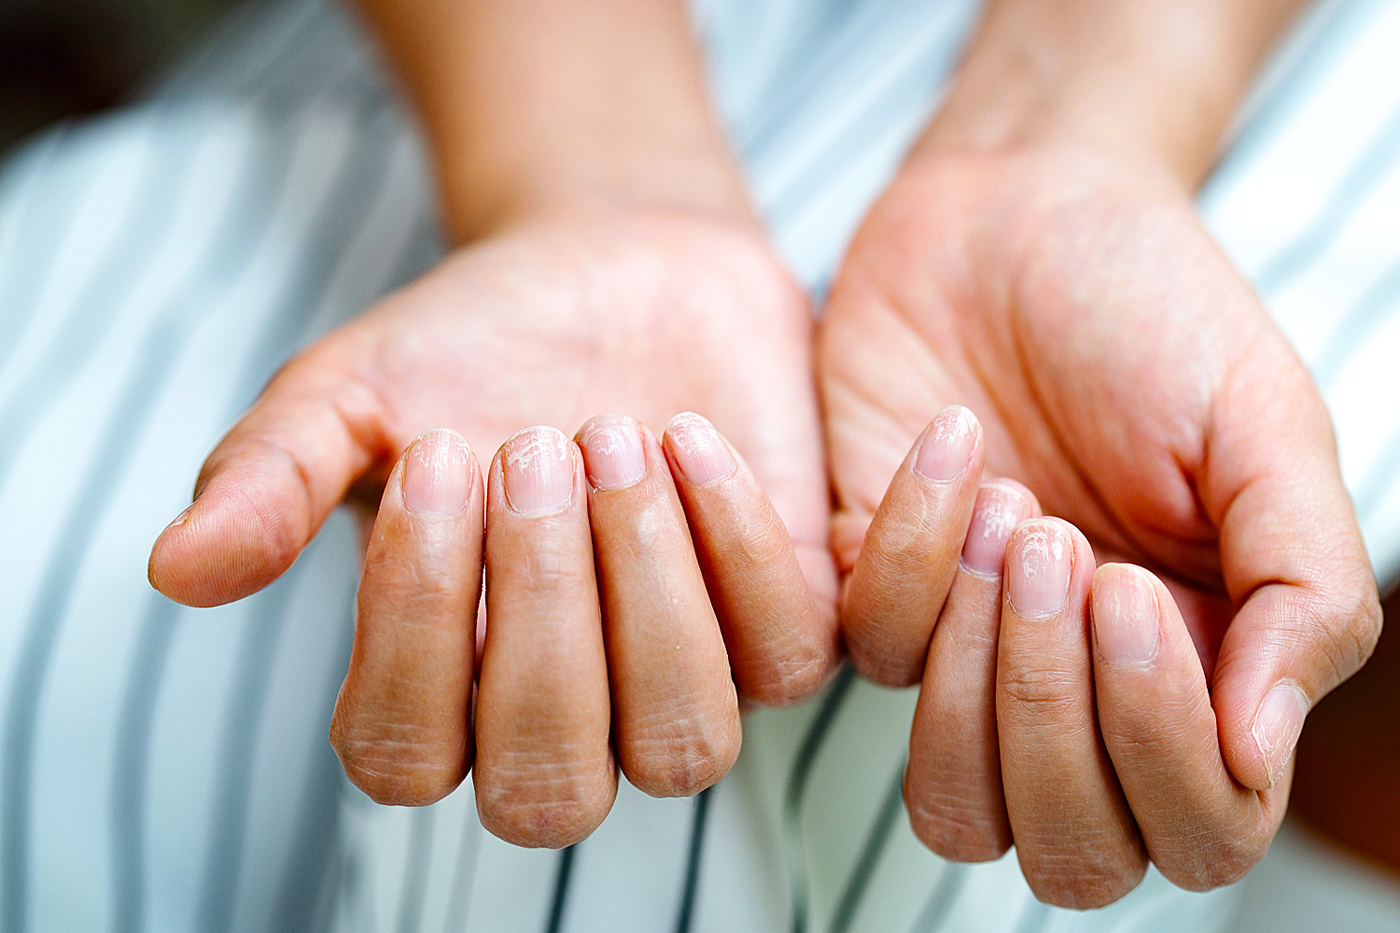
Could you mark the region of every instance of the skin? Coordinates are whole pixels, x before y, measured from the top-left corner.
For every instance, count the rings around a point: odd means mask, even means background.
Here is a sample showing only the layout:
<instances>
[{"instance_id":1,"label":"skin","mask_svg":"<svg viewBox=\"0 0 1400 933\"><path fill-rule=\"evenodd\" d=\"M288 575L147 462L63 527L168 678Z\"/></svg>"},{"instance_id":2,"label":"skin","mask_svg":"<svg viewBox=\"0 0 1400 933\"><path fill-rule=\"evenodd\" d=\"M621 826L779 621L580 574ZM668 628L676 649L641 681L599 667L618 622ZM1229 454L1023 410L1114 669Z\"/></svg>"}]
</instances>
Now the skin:
<instances>
[{"instance_id":1,"label":"skin","mask_svg":"<svg viewBox=\"0 0 1400 933\"><path fill-rule=\"evenodd\" d=\"M839 661L834 567L826 543L829 502L811 365L812 311L764 241L706 100L682 4L627 0L440 3L418 0L367 7L419 103L436 156L448 226L460 246L441 266L291 359L209 457L197 484L194 504L153 545L149 577L160 592L189 605L219 605L261 589L283 572L340 502L357 506L370 533L353 654L331 737L351 780L379 802L424 805L452 791L472 766L483 824L519 845L567 846L598 826L615 793L614 759L634 784L656 795L693 794L723 777L739 749L736 682L752 701L792 704L821 688ZM578 482L567 508L548 516L515 512L506 493L512 452L528 425L588 433L585 420L607 411L627 412L647 437L646 475L634 489L594 489L584 468L586 451L565 437ZM452 520L408 507L404 477L429 428L451 430L490 467ZM656 441L675 413L701 410L725 436L733 473L707 484L686 483L675 444ZM477 592L484 569L487 597L479 662L470 657ZM739 596L750 586L772 589L759 600Z\"/></svg>"},{"instance_id":2,"label":"skin","mask_svg":"<svg viewBox=\"0 0 1400 933\"><path fill-rule=\"evenodd\" d=\"M416 2L368 7L425 118L457 251L440 269L298 356L208 460L192 507L154 546L151 581L180 601L206 606L245 596L280 575L338 501L377 502L353 658L331 736L352 780L381 802L426 803L451 790L472 766L483 824L513 843L561 846L588 835L610 807L618 768L652 794L691 794L723 776L738 750L738 691L768 703L794 702L821 687L839 657L835 568L847 574L841 632L861 672L884 684L922 683L905 794L919 838L951 859L990 859L1014 842L1033 890L1045 901L1079 908L1107 904L1135 887L1150 859L1178 884L1198 890L1234 880L1259 858L1281 819L1301 713L1367 657L1379 626L1374 585L1338 473L1327 414L1296 357L1197 222L1188 197L1256 63L1291 11L1285 3L1097 0L993 2L946 106L858 234L832 292L815 356L837 510L825 550L827 514L807 307L767 250L708 109L679 3ZM496 452L484 481L431 470L463 494L461 509L410 515L413 467L433 426L455 429L475 450ZM566 492L545 509L513 506L510 471L549 438ZM633 424L645 469L619 486L590 437ZM683 409L702 410L722 433L698 461L691 418L654 431ZM472 608L482 566L489 596L479 661ZM1260 716L1274 686L1294 715ZM1188 24L1190 55L1160 37ZM1155 570L1096 563L1114 555Z\"/></svg>"},{"instance_id":3,"label":"skin","mask_svg":"<svg viewBox=\"0 0 1400 933\"><path fill-rule=\"evenodd\" d=\"M1189 200L1248 75L1289 11L1277 3L1018 2L993 3L944 108L858 232L830 297L817 352L837 504L832 541L857 603L843 605L843 630L858 668L883 684L923 683L905 791L916 833L936 852L964 861L994 858L1014 842L1028 882L1041 900L1069 907L1103 906L1135 888L1149 859L1173 882L1198 891L1238 879L1262 856L1284 813L1294 747L1306 709L1366 661L1381 626L1375 583L1339 473L1329 418L1309 377L1257 298L1204 232ZM883 572L893 497L909 495L904 453L932 416L952 401L977 412L986 470L1024 482L1056 521L1069 600L1052 612L1018 611L1014 595L1048 573L1026 555L1038 518L1009 537L998 613L986 585L980 610L945 641L942 626L964 612L944 581ZM868 610L929 599L922 619L943 615L926 650L899 615ZM955 526L912 543L899 537L899 552L948 547L964 533ZM1159 38L1180 26L1184 6L1196 37L1183 54ZM963 727L980 736L961 757L938 738ZM1155 652L1124 655L1122 646L1143 643L1155 632Z\"/></svg>"}]
</instances>

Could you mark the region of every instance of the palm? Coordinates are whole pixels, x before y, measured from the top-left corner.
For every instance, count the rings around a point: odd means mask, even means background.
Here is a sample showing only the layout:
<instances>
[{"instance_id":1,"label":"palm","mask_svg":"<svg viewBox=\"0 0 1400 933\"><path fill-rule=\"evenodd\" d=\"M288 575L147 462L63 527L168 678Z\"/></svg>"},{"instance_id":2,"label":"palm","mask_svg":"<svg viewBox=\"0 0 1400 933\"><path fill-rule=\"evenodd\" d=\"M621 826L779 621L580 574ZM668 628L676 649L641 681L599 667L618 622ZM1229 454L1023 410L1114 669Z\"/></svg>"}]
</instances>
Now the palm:
<instances>
[{"instance_id":1,"label":"palm","mask_svg":"<svg viewBox=\"0 0 1400 933\"><path fill-rule=\"evenodd\" d=\"M710 417L747 457L797 541L812 551L825 547L827 500L810 363L810 317L805 301L756 234L701 221L669 216L601 219L527 228L459 252L425 277L309 350L290 367L341 394L372 398L388 449L355 496L372 507L394 458L421 430L442 425L460 430L485 461L512 433L541 422L571 432L590 416L610 410L630 414L658 429L676 412L692 408Z\"/></svg>"},{"instance_id":2,"label":"palm","mask_svg":"<svg viewBox=\"0 0 1400 933\"><path fill-rule=\"evenodd\" d=\"M1207 456L1222 433L1236 436L1258 406L1296 404L1306 420L1321 407L1305 374L1250 291L1213 245L1182 198L1117 179L1101 167L1053 153L1000 158L928 160L908 167L861 229L832 296L820 341L821 385L827 409L830 455L840 509L835 523L837 551L848 568L867 522L913 438L942 406L956 401L974 409L985 427L988 472L1015 477L1034 489L1048 511L1082 526L1100 553L1126 556L1194 585L1194 593L1176 588L1199 644L1217 642L1224 604L1201 593L1223 594L1218 532L1198 491L1232 481Z\"/></svg>"}]
</instances>

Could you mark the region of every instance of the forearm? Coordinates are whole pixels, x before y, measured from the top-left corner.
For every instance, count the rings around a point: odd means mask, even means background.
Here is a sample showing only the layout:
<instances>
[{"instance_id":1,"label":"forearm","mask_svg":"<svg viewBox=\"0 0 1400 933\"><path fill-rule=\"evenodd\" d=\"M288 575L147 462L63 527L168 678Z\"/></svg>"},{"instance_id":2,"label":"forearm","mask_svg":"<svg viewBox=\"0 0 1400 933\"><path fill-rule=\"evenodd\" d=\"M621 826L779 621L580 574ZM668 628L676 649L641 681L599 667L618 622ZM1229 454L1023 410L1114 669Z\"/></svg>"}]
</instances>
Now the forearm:
<instances>
[{"instance_id":1,"label":"forearm","mask_svg":"<svg viewBox=\"0 0 1400 933\"><path fill-rule=\"evenodd\" d=\"M920 150L943 147L990 149L1058 142L1081 143L1164 170L1191 189L1203 180L1231 118L1265 56L1306 0L991 0L945 104L920 143Z\"/></svg>"},{"instance_id":2,"label":"forearm","mask_svg":"<svg viewBox=\"0 0 1400 933\"><path fill-rule=\"evenodd\" d=\"M722 216L751 219L742 180L706 97L700 59L680 0L357 0L384 43L420 113L433 155L449 231L458 242L475 238L523 216L603 205L651 205L690 208Z\"/></svg>"}]
</instances>

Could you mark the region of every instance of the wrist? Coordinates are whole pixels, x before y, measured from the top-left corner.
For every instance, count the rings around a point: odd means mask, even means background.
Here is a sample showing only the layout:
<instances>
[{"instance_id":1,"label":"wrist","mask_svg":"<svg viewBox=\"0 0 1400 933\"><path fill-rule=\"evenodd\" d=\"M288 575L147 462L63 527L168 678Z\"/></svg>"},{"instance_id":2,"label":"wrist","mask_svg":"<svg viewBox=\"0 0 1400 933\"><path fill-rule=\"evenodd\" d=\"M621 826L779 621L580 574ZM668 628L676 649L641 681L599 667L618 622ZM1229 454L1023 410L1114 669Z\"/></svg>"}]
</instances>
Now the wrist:
<instances>
[{"instance_id":1,"label":"wrist","mask_svg":"<svg viewBox=\"0 0 1400 933\"><path fill-rule=\"evenodd\" d=\"M700 60L683 0L361 0L421 117L434 162L448 233L456 243L477 239L510 224L541 215L601 207L674 207L753 221L743 181L709 103Z\"/></svg>"},{"instance_id":2,"label":"wrist","mask_svg":"<svg viewBox=\"0 0 1400 933\"><path fill-rule=\"evenodd\" d=\"M936 151L992 152L1066 146L1092 150L1125 165L1171 181L1183 191L1192 192L1208 173L1228 124L1258 65L1299 4L1289 0L992 0L943 106L915 147L916 155Z\"/></svg>"},{"instance_id":3,"label":"wrist","mask_svg":"<svg viewBox=\"0 0 1400 933\"><path fill-rule=\"evenodd\" d=\"M655 211L676 211L757 228L758 222L741 178L727 150L702 142L669 144L656 140L640 145L575 139L572 146L541 144L510 151L483 152L480 148L458 149L449 143L434 145L441 201L448 233L454 244L472 242L526 222L559 217Z\"/></svg>"}]
</instances>

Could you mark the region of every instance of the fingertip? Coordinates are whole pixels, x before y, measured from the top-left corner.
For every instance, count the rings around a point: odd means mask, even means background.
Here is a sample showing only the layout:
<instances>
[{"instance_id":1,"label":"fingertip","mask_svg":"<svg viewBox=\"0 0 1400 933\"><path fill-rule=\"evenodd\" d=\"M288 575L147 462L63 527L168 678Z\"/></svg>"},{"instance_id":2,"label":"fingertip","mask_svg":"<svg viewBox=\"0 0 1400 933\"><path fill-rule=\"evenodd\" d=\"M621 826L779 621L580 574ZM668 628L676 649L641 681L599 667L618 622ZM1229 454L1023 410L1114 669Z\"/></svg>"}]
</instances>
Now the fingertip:
<instances>
[{"instance_id":1,"label":"fingertip","mask_svg":"<svg viewBox=\"0 0 1400 933\"><path fill-rule=\"evenodd\" d=\"M240 487L236 479L219 476L206 485L198 499L156 538L148 565L148 579L154 588L176 602L199 608L219 606L253 594L275 581L294 561L308 535L303 524L299 528L291 508L278 508L276 495L256 496Z\"/></svg>"},{"instance_id":2,"label":"fingertip","mask_svg":"<svg viewBox=\"0 0 1400 933\"><path fill-rule=\"evenodd\" d=\"M931 421L914 445L912 471L926 479L942 483L951 482L965 476L975 465L980 467L980 457L982 446L982 426L972 411L963 406L955 404L948 406Z\"/></svg>"}]
</instances>

